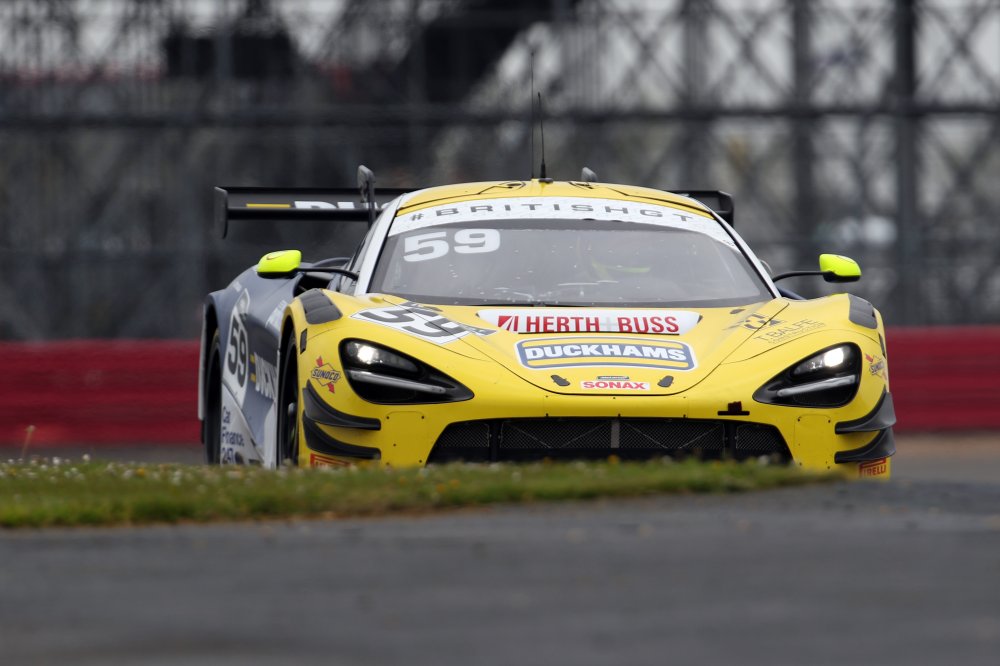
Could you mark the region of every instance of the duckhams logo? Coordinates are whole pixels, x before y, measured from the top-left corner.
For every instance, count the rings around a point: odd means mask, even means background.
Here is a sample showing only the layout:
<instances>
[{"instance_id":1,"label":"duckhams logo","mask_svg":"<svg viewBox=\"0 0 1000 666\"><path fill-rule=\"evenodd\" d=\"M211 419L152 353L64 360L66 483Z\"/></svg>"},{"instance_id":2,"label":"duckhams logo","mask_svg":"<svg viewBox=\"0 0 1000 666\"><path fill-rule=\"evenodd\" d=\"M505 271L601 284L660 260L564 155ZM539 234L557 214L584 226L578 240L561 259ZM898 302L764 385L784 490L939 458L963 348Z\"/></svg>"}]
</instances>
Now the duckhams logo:
<instances>
[{"instance_id":1,"label":"duckhams logo","mask_svg":"<svg viewBox=\"0 0 1000 666\"><path fill-rule=\"evenodd\" d=\"M589 336L576 338L568 337L525 340L518 342L515 346L521 365L531 369L557 368L588 366L615 366L648 367L678 371L687 371L697 367L693 351L688 344L677 341L651 341L647 338L634 338Z\"/></svg>"}]
</instances>

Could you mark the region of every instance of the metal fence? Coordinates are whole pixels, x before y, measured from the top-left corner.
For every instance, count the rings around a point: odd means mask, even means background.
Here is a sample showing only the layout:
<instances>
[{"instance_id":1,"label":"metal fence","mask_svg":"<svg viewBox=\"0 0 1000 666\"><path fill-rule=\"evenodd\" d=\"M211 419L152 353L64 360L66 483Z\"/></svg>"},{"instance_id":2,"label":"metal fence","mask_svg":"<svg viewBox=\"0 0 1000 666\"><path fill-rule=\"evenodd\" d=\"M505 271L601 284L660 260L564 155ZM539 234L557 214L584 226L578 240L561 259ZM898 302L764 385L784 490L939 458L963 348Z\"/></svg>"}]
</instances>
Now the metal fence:
<instances>
[{"instance_id":1,"label":"metal fence","mask_svg":"<svg viewBox=\"0 0 1000 666\"><path fill-rule=\"evenodd\" d=\"M451 0L224 0L10 0L0 4L0 338L192 337L197 334L201 300L271 248L300 247L309 256L350 253L363 228L241 229L224 242L210 221L213 185L351 185L357 163L369 164L383 186L425 186L459 180L525 178L531 173L531 82L544 95L546 156L551 176L574 179L585 164L604 180L667 188L720 188L735 194L738 228L776 271L812 267L819 250L850 254L861 261L866 277L850 290L876 302L891 325L983 323L1000 321L1000 57L1000 3L990 0ZM825 287L805 280L793 286L814 295Z\"/></svg>"}]
</instances>

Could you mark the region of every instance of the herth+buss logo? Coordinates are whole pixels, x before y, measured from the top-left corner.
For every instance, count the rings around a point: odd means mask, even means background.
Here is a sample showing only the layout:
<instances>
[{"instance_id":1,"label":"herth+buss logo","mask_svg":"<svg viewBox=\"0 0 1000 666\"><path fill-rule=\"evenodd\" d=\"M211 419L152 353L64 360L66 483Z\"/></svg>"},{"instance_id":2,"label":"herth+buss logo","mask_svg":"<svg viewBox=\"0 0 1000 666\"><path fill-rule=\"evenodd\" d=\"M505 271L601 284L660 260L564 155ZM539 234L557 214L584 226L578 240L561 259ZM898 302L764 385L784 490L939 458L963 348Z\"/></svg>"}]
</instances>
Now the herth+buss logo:
<instances>
[{"instance_id":1,"label":"herth+buss logo","mask_svg":"<svg viewBox=\"0 0 1000 666\"><path fill-rule=\"evenodd\" d=\"M605 309L543 308L498 309L490 308L477 312L478 317L503 330L521 334L584 333L605 333L679 335L686 333L700 321L701 315L695 311L667 310Z\"/></svg>"},{"instance_id":2,"label":"herth+buss logo","mask_svg":"<svg viewBox=\"0 0 1000 666\"><path fill-rule=\"evenodd\" d=\"M695 354L688 344L678 341L651 341L647 338L628 338L603 336L534 339L518 341L515 346L520 362L524 367L532 369L601 366L647 367L677 371L687 371L696 368Z\"/></svg>"}]
</instances>

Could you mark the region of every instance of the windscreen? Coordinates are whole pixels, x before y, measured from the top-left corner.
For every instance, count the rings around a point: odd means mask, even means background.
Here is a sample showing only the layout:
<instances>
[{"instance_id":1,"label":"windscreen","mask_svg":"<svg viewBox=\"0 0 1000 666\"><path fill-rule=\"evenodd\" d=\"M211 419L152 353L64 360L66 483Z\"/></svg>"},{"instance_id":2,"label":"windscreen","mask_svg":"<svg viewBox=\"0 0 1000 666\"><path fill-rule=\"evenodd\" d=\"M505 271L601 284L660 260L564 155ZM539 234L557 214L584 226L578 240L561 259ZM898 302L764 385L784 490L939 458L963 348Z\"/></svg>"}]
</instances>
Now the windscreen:
<instances>
[{"instance_id":1,"label":"windscreen","mask_svg":"<svg viewBox=\"0 0 1000 666\"><path fill-rule=\"evenodd\" d=\"M616 201L609 214L590 202L593 211L573 211L573 216L557 205L561 217L523 217L515 210L501 210L498 205L463 216L457 207L445 208L446 214L436 215L434 209L397 219L387 238L370 285L370 292L387 293L430 304L584 306L677 306L700 307L742 305L772 298L766 286L725 230L712 218L680 214L664 206L625 207ZM661 213L660 217L639 214L642 210Z\"/></svg>"}]
</instances>

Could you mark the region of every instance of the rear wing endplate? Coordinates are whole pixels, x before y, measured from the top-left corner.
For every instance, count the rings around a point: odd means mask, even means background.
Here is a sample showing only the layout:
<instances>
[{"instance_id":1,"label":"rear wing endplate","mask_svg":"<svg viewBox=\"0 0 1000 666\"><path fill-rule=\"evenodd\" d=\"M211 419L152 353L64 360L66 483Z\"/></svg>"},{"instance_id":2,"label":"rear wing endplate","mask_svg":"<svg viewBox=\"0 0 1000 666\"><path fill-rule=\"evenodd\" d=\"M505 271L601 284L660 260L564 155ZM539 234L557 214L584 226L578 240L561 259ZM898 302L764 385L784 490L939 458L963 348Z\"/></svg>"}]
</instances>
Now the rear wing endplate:
<instances>
[{"instance_id":1,"label":"rear wing endplate","mask_svg":"<svg viewBox=\"0 0 1000 666\"><path fill-rule=\"evenodd\" d=\"M367 167L361 166L358 171L359 188L273 188L251 187L215 187L214 212L215 222L221 229L223 238L227 237L230 220L254 220L278 224L299 221L367 222L370 226L384 206L395 198L413 190L409 188L382 188L375 190L373 173Z\"/></svg>"},{"instance_id":2,"label":"rear wing endplate","mask_svg":"<svg viewBox=\"0 0 1000 666\"><path fill-rule=\"evenodd\" d=\"M706 190L689 190L685 191L673 190L669 190L678 195L690 197L697 200L717 214L724 220L732 226L734 226L734 204L733 197L729 194L722 191Z\"/></svg>"}]
</instances>

